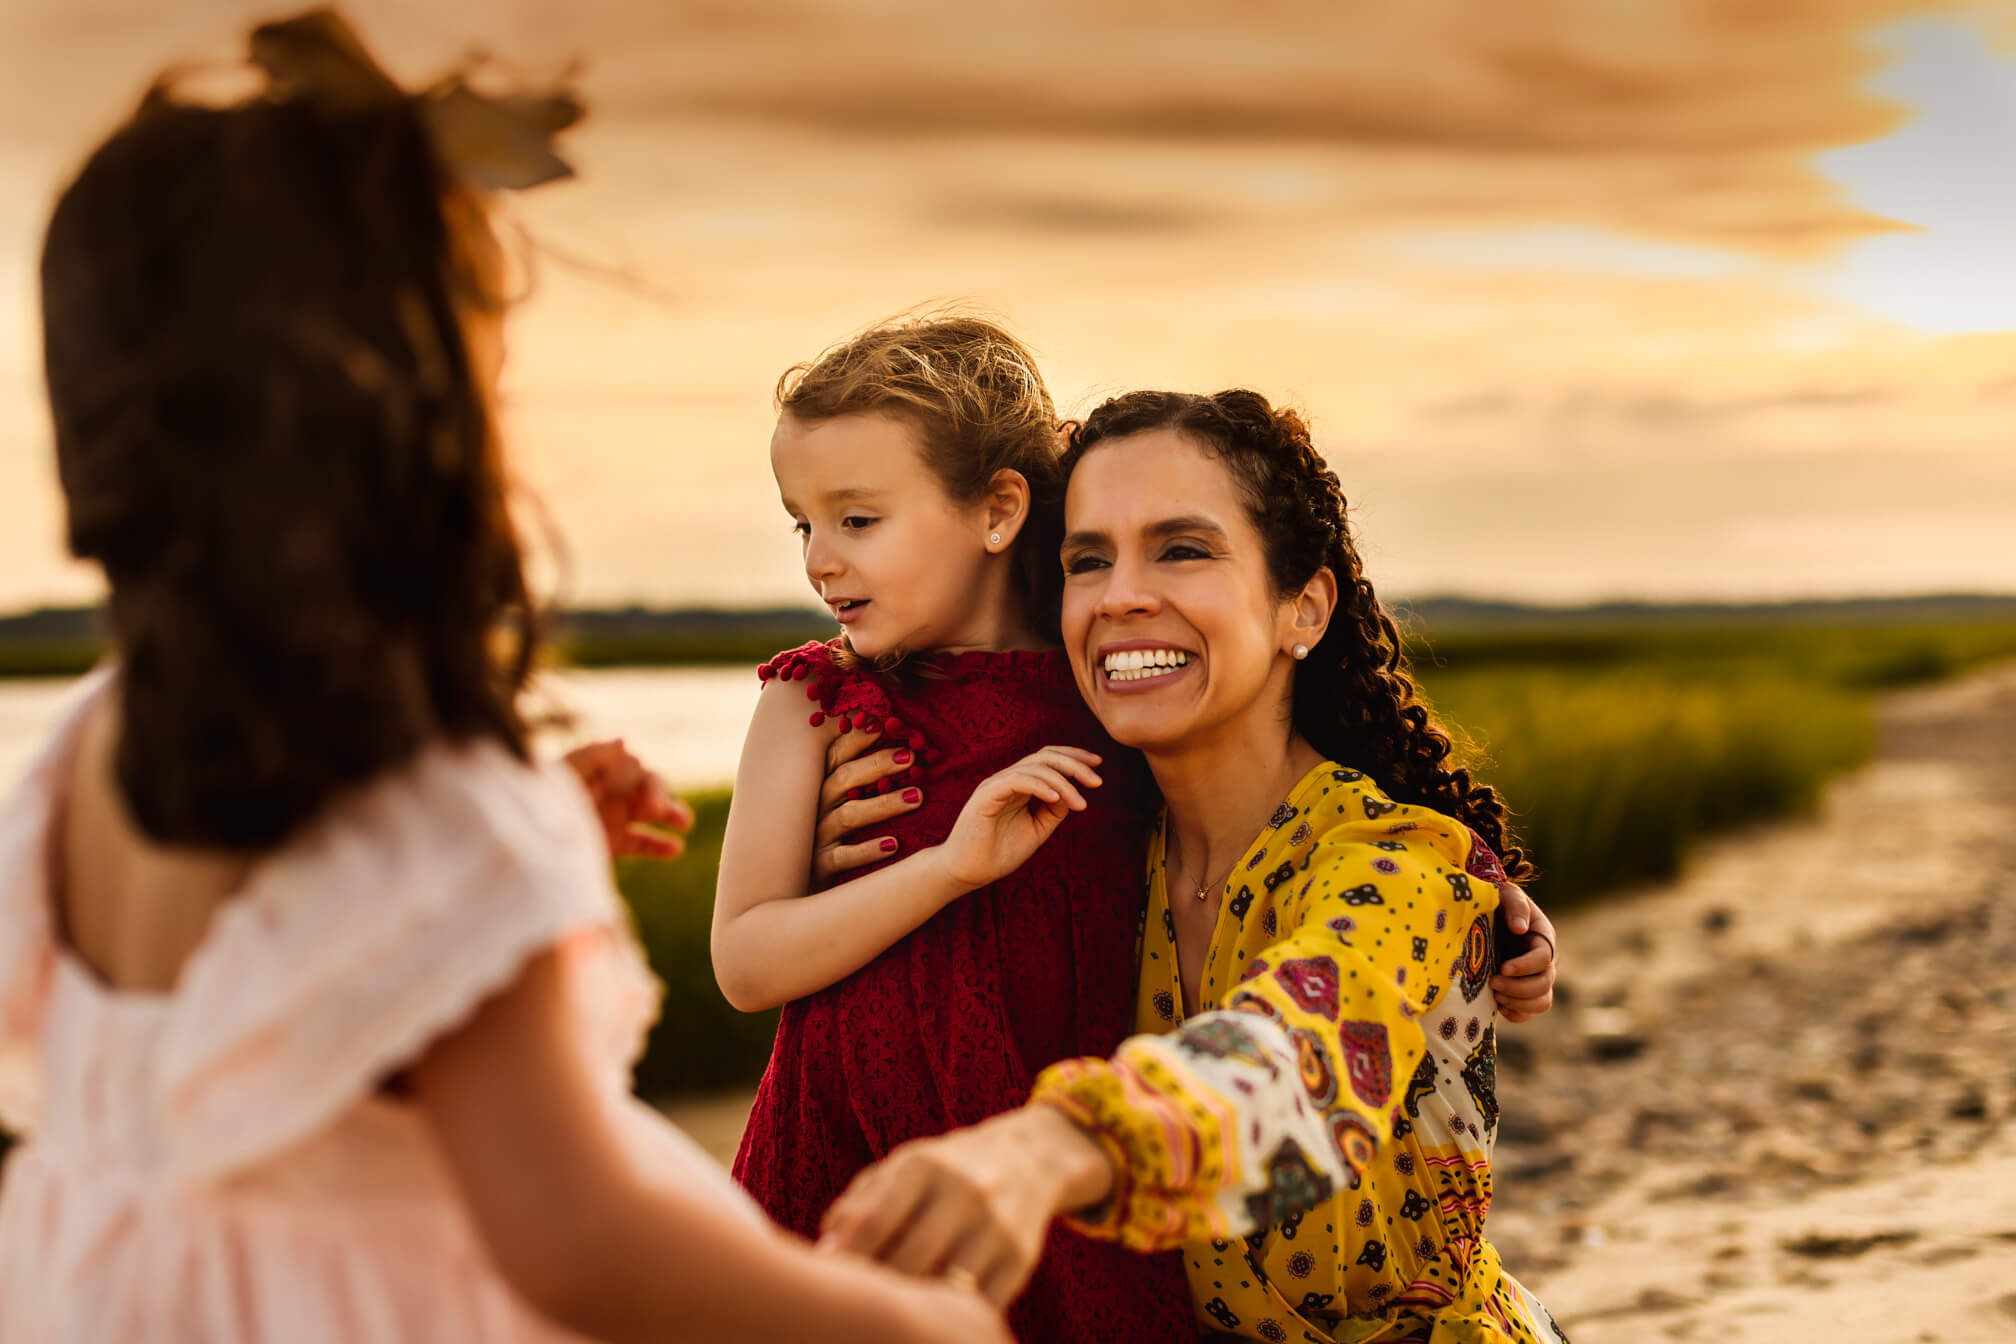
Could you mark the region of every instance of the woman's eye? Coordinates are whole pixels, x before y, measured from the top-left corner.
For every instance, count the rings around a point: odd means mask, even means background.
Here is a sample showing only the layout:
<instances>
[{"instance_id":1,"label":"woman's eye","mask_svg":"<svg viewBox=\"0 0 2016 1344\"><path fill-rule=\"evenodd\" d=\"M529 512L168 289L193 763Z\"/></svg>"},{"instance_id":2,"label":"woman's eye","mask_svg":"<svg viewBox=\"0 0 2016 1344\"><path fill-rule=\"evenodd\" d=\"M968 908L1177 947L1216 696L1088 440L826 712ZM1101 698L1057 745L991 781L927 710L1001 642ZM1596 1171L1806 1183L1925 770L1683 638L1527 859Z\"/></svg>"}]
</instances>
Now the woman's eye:
<instances>
[{"instance_id":1,"label":"woman's eye","mask_svg":"<svg viewBox=\"0 0 2016 1344\"><path fill-rule=\"evenodd\" d=\"M1165 549L1162 556L1163 560L1184 560L1208 558L1208 554L1200 548L1186 543L1176 543Z\"/></svg>"},{"instance_id":2,"label":"woman's eye","mask_svg":"<svg viewBox=\"0 0 2016 1344\"><path fill-rule=\"evenodd\" d=\"M1096 555L1081 555L1065 560L1064 569L1066 576L1076 575L1107 567L1107 563L1103 558Z\"/></svg>"}]
</instances>

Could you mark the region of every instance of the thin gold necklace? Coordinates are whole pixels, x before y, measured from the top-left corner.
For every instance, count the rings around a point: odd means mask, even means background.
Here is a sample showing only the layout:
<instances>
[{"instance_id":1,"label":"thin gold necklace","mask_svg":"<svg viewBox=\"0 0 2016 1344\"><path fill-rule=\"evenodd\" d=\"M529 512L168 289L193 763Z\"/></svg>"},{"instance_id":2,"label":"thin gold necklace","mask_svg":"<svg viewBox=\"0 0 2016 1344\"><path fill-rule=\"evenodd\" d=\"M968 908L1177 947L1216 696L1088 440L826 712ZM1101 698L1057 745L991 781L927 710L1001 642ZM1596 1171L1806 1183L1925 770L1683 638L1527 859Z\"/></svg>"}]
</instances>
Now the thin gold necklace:
<instances>
[{"instance_id":1,"label":"thin gold necklace","mask_svg":"<svg viewBox=\"0 0 2016 1344\"><path fill-rule=\"evenodd\" d=\"M1238 863L1237 857L1228 865L1216 883L1200 882L1195 889L1194 896L1200 902L1207 900L1210 891L1215 888L1222 888L1229 879L1231 873ZM1166 851L1168 846L1165 841L1165 874L1173 865L1167 861ZM1174 840L1173 828L1169 833L1168 839Z\"/></svg>"}]
</instances>

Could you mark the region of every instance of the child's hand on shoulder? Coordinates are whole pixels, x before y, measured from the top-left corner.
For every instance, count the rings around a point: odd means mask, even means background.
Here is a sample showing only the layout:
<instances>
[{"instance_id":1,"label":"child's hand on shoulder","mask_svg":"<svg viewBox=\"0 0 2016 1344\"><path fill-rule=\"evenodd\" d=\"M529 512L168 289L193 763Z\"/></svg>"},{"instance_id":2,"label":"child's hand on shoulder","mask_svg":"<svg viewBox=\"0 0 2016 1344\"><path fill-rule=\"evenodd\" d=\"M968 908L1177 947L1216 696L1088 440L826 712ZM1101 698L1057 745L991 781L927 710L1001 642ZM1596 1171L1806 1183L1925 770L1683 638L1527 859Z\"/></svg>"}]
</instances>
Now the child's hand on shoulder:
<instances>
[{"instance_id":1,"label":"child's hand on shoulder","mask_svg":"<svg viewBox=\"0 0 2016 1344\"><path fill-rule=\"evenodd\" d=\"M1020 867L1055 831L1069 813L1088 806L1082 789L1096 788L1103 782L1094 768L1102 759L1093 752L1066 746L1044 747L983 781L968 800L938 854L947 875L965 891L991 884Z\"/></svg>"},{"instance_id":2,"label":"child's hand on shoulder","mask_svg":"<svg viewBox=\"0 0 2016 1344\"><path fill-rule=\"evenodd\" d=\"M676 859L685 849L681 836L694 825L694 813L686 803L672 795L664 780L641 763L619 739L587 744L568 753L563 760L579 776L594 805L612 855Z\"/></svg>"}]
</instances>

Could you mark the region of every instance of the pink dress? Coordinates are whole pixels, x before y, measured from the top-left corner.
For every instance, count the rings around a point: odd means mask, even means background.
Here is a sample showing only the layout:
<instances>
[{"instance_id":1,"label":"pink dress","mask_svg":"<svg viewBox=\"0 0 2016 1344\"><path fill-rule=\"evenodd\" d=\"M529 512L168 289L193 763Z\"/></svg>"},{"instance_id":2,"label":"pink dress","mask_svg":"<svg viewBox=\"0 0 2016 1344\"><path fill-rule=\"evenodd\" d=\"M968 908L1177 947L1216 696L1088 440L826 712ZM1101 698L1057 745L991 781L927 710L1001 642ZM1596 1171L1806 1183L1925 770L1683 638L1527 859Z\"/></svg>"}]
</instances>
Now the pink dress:
<instances>
[{"instance_id":1,"label":"pink dress","mask_svg":"<svg viewBox=\"0 0 2016 1344\"><path fill-rule=\"evenodd\" d=\"M435 748L340 801L255 868L241 892L222 908L170 994L111 992L52 937L48 859L69 758L85 707L112 683L106 671L93 676L0 816L0 1123L26 1138L0 1169L0 1343L164 1341L413 1344L481 1344L569 1339L517 1300L490 1265L422 1116L382 1092L381 1083L549 947L592 962L577 1009L583 1046L600 1067L612 1109L656 1176L721 1186L722 1198L757 1216L716 1165L628 1096L629 1070L656 1009L656 993L612 889L604 842L583 793L562 767L527 768L494 744Z\"/></svg>"}]
</instances>

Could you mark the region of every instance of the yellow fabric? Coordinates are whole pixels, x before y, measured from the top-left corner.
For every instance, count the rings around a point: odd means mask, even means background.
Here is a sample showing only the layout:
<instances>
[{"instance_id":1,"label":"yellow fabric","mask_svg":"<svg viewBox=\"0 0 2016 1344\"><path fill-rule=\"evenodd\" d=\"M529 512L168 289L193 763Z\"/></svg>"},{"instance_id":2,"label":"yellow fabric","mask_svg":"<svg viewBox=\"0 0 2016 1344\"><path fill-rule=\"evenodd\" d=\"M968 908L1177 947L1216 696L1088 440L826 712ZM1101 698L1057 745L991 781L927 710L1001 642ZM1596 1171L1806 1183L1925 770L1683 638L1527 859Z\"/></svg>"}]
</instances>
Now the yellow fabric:
<instances>
[{"instance_id":1,"label":"yellow fabric","mask_svg":"<svg viewBox=\"0 0 2016 1344\"><path fill-rule=\"evenodd\" d=\"M1490 987L1495 884L1465 873L1475 839L1463 825L1425 808L1393 804L1363 774L1327 761L1304 777L1228 877L1200 983L1199 1014L1185 1022L1160 833L1151 848L1136 1030L1112 1060L1066 1060L1041 1075L1034 1096L1078 1119L1108 1151L1120 1176L1111 1200L1078 1222L1082 1230L1148 1251L1182 1245L1202 1326L1233 1337L1269 1340L1494 1344L1566 1338L1502 1267L1482 1232L1491 1193L1489 1151L1497 1117Z\"/></svg>"}]
</instances>

